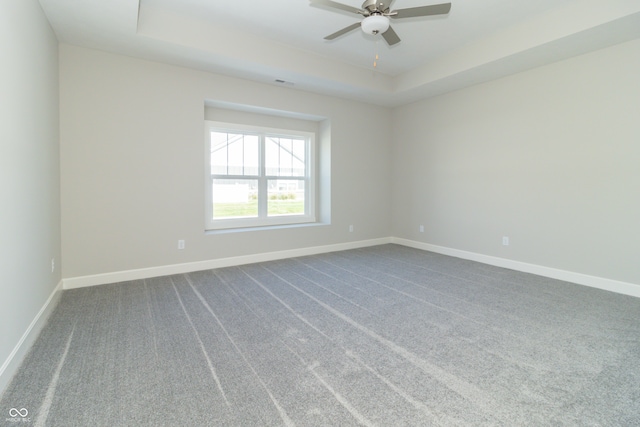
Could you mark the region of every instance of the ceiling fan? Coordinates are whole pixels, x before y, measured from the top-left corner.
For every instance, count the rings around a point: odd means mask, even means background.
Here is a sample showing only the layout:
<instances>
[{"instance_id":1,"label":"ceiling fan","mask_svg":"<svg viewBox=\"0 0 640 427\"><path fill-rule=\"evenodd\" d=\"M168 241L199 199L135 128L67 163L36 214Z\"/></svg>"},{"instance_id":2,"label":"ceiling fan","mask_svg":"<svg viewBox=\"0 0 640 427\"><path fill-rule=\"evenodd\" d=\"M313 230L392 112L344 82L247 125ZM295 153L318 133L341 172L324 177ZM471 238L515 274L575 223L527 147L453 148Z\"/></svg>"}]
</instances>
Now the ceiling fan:
<instances>
[{"instance_id":1,"label":"ceiling fan","mask_svg":"<svg viewBox=\"0 0 640 427\"><path fill-rule=\"evenodd\" d=\"M398 19L425 16L441 15L449 13L451 7L451 3L447 3L417 7L394 10L390 8L394 0L365 0L360 9L330 0L311 0L312 5L319 6L324 6L361 15L365 17L362 21L353 24L325 37L324 40L332 40L359 27L366 33L374 35L381 34L382 36L389 45L394 45L401 41L399 37L390 26L389 18Z\"/></svg>"}]
</instances>

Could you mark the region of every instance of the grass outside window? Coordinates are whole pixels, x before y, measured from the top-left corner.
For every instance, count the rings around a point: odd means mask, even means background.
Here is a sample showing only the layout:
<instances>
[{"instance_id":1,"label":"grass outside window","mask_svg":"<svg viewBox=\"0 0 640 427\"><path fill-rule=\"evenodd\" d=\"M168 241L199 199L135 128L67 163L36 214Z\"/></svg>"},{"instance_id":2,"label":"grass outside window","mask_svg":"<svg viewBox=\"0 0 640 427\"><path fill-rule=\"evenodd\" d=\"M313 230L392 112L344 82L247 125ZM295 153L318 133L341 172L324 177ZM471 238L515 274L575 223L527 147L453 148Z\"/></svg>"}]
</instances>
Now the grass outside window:
<instances>
[{"instance_id":1,"label":"grass outside window","mask_svg":"<svg viewBox=\"0 0 640 427\"><path fill-rule=\"evenodd\" d=\"M215 217L220 218L231 218L254 217L258 216L258 203L256 199L245 203L214 203L213 208ZM299 215L304 213L304 200L268 200L268 216L279 215Z\"/></svg>"}]
</instances>

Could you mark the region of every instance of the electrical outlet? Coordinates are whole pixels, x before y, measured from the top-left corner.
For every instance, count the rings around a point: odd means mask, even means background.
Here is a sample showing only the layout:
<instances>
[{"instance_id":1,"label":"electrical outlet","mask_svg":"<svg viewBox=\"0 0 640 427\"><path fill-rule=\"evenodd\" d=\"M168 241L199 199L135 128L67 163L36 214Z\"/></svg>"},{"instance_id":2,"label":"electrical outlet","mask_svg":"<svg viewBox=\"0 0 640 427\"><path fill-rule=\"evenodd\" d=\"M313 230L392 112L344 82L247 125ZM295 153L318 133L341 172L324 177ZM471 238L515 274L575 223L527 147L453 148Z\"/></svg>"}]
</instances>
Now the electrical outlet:
<instances>
[{"instance_id":1,"label":"electrical outlet","mask_svg":"<svg viewBox=\"0 0 640 427\"><path fill-rule=\"evenodd\" d=\"M185 249L185 241L183 240L178 240L178 249L181 250Z\"/></svg>"},{"instance_id":2,"label":"electrical outlet","mask_svg":"<svg viewBox=\"0 0 640 427\"><path fill-rule=\"evenodd\" d=\"M502 244L505 246L509 246L509 237L507 236L503 236L502 240Z\"/></svg>"},{"instance_id":3,"label":"electrical outlet","mask_svg":"<svg viewBox=\"0 0 640 427\"><path fill-rule=\"evenodd\" d=\"M51 272L53 273L55 270L55 258L52 258L51 261Z\"/></svg>"},{"instance_id":4,"label":"electrical outlet","mask_svg":"<svg viewBox=\"0 0 640 427\"><path fill-rule=\"evenodd\" d=\"M354 227L353 225L349 225L349 232L353 232L354 231Z\"/></svg>"},{"instance_id":5,"label":"electrical outlet","mask_svg":"<svg viewBox=\"0 0 640 427\"><path fill-rule=\"evenodd\" d=\"M419 228L419 230L422 234L424 231L424 225L420 225Z\"/></svg>"}]
</instances>

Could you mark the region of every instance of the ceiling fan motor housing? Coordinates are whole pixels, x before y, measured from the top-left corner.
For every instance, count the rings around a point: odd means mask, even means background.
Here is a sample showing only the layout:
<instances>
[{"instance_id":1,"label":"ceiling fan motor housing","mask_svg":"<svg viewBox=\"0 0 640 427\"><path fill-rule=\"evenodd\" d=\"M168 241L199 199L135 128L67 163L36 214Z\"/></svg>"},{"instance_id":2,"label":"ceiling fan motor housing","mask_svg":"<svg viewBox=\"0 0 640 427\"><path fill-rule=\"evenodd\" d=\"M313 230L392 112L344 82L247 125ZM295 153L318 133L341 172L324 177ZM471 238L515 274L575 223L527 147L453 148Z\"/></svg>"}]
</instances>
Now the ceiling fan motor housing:
<instances>
[{"instance_id":1,"label":"ceiling fan motor housing","mask_svg":"<svg viewBox=\"0 0 640 427\"><path fill-rule=\"evenodd\" d=\"M384 14L389 12L389 6L390 2L388 0L387 2L378 0L365 0L362 5L362 9L368 12L370 15L376 13Z\"/></svg>"}]
</instances>

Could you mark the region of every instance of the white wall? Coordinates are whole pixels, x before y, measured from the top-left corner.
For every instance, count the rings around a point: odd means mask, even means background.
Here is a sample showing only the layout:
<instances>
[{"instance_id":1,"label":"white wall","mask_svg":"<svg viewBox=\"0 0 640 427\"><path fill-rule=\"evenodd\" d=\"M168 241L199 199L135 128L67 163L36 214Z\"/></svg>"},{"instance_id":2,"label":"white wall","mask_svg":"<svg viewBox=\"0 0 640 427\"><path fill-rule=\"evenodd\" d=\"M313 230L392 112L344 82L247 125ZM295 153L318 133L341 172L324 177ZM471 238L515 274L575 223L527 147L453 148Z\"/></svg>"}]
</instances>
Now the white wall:
<instances>
[{"instance_id":1,"label":"white wall","mask_svg":"<svg viewBox=\"0 0 640 427\"><path fill-rule=\"evenodd\" d=\"M390 118L390 109L268 85L66 45L60 47L61 124L62 240L65 279L176 264L388 237L390 233ZM331 225L247 232L204 234L204 145L203 126L205 101L239 104L291 112L327 119L318 126L324 129L329 121L331 132ZM177 251L177 239L186 240L186 250ZM348 224L354 224L354 233L348 233Z\"/></svg>"},{"instance_id":2,"label":"white wall","mask_svg":"<svg viewBox=\"0 0 640 427\"><path fill-rule=\"evenodd\" d=\"M630 42L403 107L394 110L393 181L393 235L405 239L640 285L640 39ZM502 246L502 236L510 236L510 246ZM425 233L419 233L419 224L425 224Z\"/></svg>"},{"instance_id":3,"label":"white wall","mask_svg":"<svg viewBox=\"0 0 640 427\"><path fill-rule=\"evenodd\" d=\"M58 58L57 41L36 0L0 1L0 244L0 392L8 381L20 358L14 350L60 280L60 225L58 87ZM57 271L51 272L51 258L57 261Z\"/></svg>"}]
</instances>

